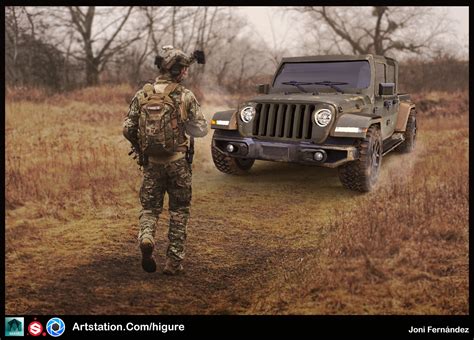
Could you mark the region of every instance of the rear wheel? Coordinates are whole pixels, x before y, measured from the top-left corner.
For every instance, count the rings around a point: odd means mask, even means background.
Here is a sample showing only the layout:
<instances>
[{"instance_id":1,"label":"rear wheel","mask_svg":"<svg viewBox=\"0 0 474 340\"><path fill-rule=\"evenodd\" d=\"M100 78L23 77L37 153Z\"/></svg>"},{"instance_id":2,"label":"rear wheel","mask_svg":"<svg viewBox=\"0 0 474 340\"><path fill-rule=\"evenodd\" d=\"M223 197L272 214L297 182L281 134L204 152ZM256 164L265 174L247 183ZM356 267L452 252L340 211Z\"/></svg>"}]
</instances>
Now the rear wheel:
<instances>
[{"instance_id":1,"label":"rear wheel","mask_svg":"<svg viewBox=\"0 0 474 340\"><path fill-rule=\"evenodd\" d=\"M413 151L415 146L416 140L417 129L416 118L416 112L413 108L410 112L407 122L406 127L406 129L404 133L404 137L405 139L403 143L398 146L397 151L401 152L402 153L409 153Z\"/></svg>"},{"instance_id":2,"label":"rear wheel","mask_svg":"<svg viewBox=\"0 0 474 340\"><path fill-rule=\"evenodd\" d=\"M229 174L233 174L237 175L246 173L250 170L254 163L255 159L245 158L236 158L227 156L214 146L214 142L211 148L212 156L214 164L218 170L224 173Z\"/></svg>"},{"instance_id":3,"label":"rear wheel","mask_svg":"<svg viewBox=\"0 0 474 340\"><path fill-rule=\"evenodd\" d=\"M346 163L338 168L340 180L344 187L353 190L361 192L368 192L373 189L377 181L380 170L382 159L382 139L380 130L377 126L373 125L368 130L365 138L361 142L359 146L359 159Z\"/></svg>"}]
</instances>

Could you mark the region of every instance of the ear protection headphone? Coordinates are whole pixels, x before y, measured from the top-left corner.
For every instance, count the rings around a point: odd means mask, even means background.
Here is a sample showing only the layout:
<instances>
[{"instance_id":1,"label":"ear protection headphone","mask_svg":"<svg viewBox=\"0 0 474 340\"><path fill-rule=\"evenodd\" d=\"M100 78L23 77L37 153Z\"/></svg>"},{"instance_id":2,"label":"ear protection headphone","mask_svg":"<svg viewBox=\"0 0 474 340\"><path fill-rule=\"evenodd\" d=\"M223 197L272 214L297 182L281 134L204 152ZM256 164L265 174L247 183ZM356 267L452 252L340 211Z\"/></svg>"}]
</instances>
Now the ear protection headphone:
<instances>
[{"instance_id":1,"label":"ear protection headphone","mask_svg":"<svg viewBox=\"0 0 474 340\"><path fill-rule=\"evenodd\" d=\"M181 71L184 66L180 64L180 59L178 58L171 68L169 70L172 76L178 76L181 72ZM162 63L164 58L161 56L159 55L155 57L154 65L160 70L162 70Z\"/></svg>"},{"instance_id":2,"label":"ear protection headphone","mask_svg":"<svg viewBox=\"0 0 474 340\"><path fill-rule=\"evenodd\" d=\"M179 76L180 75L182 70L184 66L176 62L170 69L170 74L175 77Z\"/></svg>"},{"instance_id":3,"label":"ear protection headphone","mask_svg":"<svg viewBox=\"0 0 474 340\"><path fill-rule=\"evenodd\" d=\"M181 72L184 65L181 64L182 58L178 56L175 61L175 62L171 67L170 69L169 69L172 76L179 76Z\"/></svg>"},{"instance_id":4,"label":"ear protection headphone","mask_svg":"<svg viewBox=\"0 0 474 340\"><path fill-rule=\"evenodd\" d=\"M163 57L159 55L158 54L155 58L154 65L156 65L158 69L162 70L161 69L162 61L163 61Z\"/></svg>"}]
</instances>

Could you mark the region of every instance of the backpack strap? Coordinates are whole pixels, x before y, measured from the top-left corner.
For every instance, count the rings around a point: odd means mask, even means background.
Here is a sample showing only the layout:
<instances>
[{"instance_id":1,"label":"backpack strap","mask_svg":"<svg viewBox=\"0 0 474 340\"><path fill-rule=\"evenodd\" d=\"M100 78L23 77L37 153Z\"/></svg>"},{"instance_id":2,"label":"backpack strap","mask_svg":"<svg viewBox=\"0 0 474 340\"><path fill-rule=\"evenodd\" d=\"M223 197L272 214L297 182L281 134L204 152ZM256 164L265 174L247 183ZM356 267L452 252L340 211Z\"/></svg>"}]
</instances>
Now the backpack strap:
<instances>
[{"instance_id":1,"label":"backpack strap","mask_svg":"<svg viewBox=\"0 0 474 340\"><path fill-rule=\"evenodd\" d=\"M151 96L154 91L153 85L149 83L148 83L143 86L143 91L145 98L147 98Z\"/></svg>"},{"instance_id":2,"label":"backpack strap","mask_svg":"<svg viewBox=\"0 0 474 340\"><path fill-rule=\"evenodd\" d=\"M164 89L162 93L158 87L157 89L157 84L155 84L152 90L153 93L161 93L167 98L172 99L168 96L177 89L181 87L181 85L177 83L169 83ZM182 91L180 98L179 102L178 100L179 106L178 110L179 109L181 121L185 122L188 118L188 115L185 109L184 99L185 95L184 91Z\"/></svg>"},{"instance_id":3,"label":"backpack strap","mask_svg":"<svg viewBox=\"0 0 474 340\"><path fill-rule=\"evenodd\" d=\"M182 92L180 98L179 105L179 109L181 121L185 121L189 118L185 109L184 97L185 95L184 91L180 91ZM181 85L177 83L169 83L164 90L164 95L168 96L177 89L181 87Z\"/></svg>"},{"instance_id":4,"label":"backpack strap","mask_svg":"<svg viewBox=\"0 0 474 340\"><path fill-rule=\"evenodd\" d=\"M153 86L153 93L156 94L164 94L164 92L163 92L166 87L167 86L163 86L166 84L159 83L155 83Z\"/></svg>"},{"instance_id":5,"label":"backpack strap","mask_svg":"<svg viewBox=\"0 0 474 340\"><path fill-rule=\"evenodd\" d=\"M188 114L185 107L185 92L183 91L181 95L181 103L180 108L181 120L183 121L187 121L188 119Z\"/></svg>"},{"instance_id":6,"label":"backpack strap","mask_svg":"<svg viewBox=\"0 0 474 340\"><path fill-rule=\"evenodd\" d=\"M136 96L138 100L140 107L146 103L149 99L152 94L154 93L154 89L152 84L150 83L146 83L142 88L142 89L137 92Z\"/></svg>"},{"instance_id":7,"label":"backpack strap","mask_svg":"<svg viewBox=\"0 0 474 340\"><path fill-rule=\"evenodd\" d=\"M167 96L168 96L173 92L174 92L179 85L178 83L169 83L165 88L163 93Z\"/></svg>"}]
</instances>

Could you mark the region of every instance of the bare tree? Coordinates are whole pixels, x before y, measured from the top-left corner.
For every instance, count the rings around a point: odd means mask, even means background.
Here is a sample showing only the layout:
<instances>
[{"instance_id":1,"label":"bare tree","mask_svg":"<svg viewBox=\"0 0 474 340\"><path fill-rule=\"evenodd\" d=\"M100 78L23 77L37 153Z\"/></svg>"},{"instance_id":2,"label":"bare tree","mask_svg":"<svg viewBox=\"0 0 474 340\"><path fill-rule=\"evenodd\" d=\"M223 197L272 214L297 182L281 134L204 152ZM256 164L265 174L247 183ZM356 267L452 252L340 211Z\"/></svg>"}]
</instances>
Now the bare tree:
<instances>
[{"instance_id":1,"label":"bare tree","mask_svg":"<svg viewBox=\"0 0 474 340\"><path fill-rule=\"evenodd\" d=\"M132 13L133 7L129 7L119 16L109 23L101 30L94 34L93 29L94 21L97 17L96 8L92 5L85 10L78 6L70 6L68 9L73 27L79 34L81 41L83 50L79 53L72 54L78 59L85 63L86 79L87 85L95 85L98 83L100 74L111 57L116 53L126 48L133 42L139 39L139 35L125 38L120 41L116 41L119 34ZM101 46L97 48L97 42L101 42ZM108 31L111 33L107 36Z\"/></svg>"},{"instance_id":2,"label":"bare tree","mask_svg":"<svg viewBox=\"0 0 474 340\"><path fill-rule=\"evenodd\" d=\"M5 8L5 34L6 42L9 48L5 50L7 59L9 59L9 65L6 69L7 78L15 85L21 81L18 70L18 61L21 56L21 45L27 35L34 39L35 29L31 12L30 14L24 6L9 6Z\"/></svg>"},{"instance_id":3,"label":"bare tree","mask_svg":"<svg viewBox=\"0 0 474 340\"><path fill-rule=\"evenodd\" d=\"M374 53L381 55L397 52L405 52L419 54L429 50L436 39L450 32L449 23L444 15L438 15L433 8L421 7L397 7L377 6L375 7L308 7L294 8L299 12L304 14L308 19L307 23L317 28L325 34L318 34L318 39L326 41L326 46L334 47L330 50L346 51L356 54Z\"/></svg>"},{"instance_id":4,"label":"bare tree","mask_svg":"<svg viewBox=\"0 0 474 340\"><path fill-rule=\"evenodd\" d=\"M8 85L21 86L27 85L32 86L42 86L57 90L63 87L63 78L64 68L66 63L63 54L52 44L46 40L39 37L37 31L42 31L42 26L41 22L37 20L38 13L34 13L31 9L23 6L11 6L6 8L5 13L5 68L6 82Z\"/></svg>"},{"instance_id":5,"label":"bare tree","mask_svg":"<svg viewBox=\"0 0 474 340\"><path fill-rule=\"evenodd\" d=\"M267 18L269 22L271 28L272 44L267 50L268 51L268 55L273 63L275 67L278 66L284 56L289 54L288 44L287 37L288 39L289 26L285 32L282 36L278 36L276 32L274 22L275 14L272 16L268 15Z\"/></svg>"},{"instance_id":6,"label":"bare tree","mask_svg":"<svg viewBox=\"0 0 474 340\"><path fill-rule=\"evenodd\" d=\"M203 50L205 51L207 60L212 60L221 48L225 45L226 41L229 42L238 34L241 29L239 25L239 20L235 17L231 11L221 7L205 7L203 8L199 8L194 14L193 22L194 42L194 46L191 47L192 42L188 43L189 48ZM196 82L197 79L201 77L207 65L198 65L190 75L190 82Z\"/></svg>"},{"instance_id":7,"label":"bare tree","mask_svg":"<svg viewBox=\"0 0 474 340\"><path fill-rule=\"evenodd\" d=\"M9 78L13 84L16 84L18 80L17 71L18 49L19 41L21 33L19 23L18 24L19 18L18 9L13 6L10 6L5 8L5 29L6 43L9 44L10 48L6 50L6 58L11 60L10 67L6 67L6 73L7 79Z\"/></svg>"},{"instance_id":8,"label":"bare tree","mask_svg":"<svg viewBox=\"0 0 474 340\"><path fill-rule=\"evenodd\" d=\"M145 64L146 66L151 54L158 54L161 42L168 32L170 27L168 18L169 11L165 7L148 6L144 6L140 8L138 19L140 23L143 21L145 24L139 24L136 28L138 36L142 30L146 37L135 42L125 51L126 55L118 62L124 65L129 65L128 72L128 81L134 84L139 84L142 80L142 69Z\"/></svg>"},{"instance_id":9,"label":"bare tree","mask_svg":"<svg viewBox=\"0 0 474 340\"><path fill-rule=\"evenodd\" d=\"M141 12L144 16L145 22L145 29L148 35L151 40L151 49L156 55L159 51L160 45L162 43L163 39L169 32L170 26L168 20L169 8L152 6L145 6L141 8Z\"/></svg>"},{"instance_id":10,"label":"bare tree","mask_svg":"<svg viewBox=\"0 0 474 340\"><path fill-rule=\"evenodd\" d=\"M187 53L197 49L205 50L208 65L195 65L191 68L187 83L196 89L203 84L203 74L206 73L205 82L209 84L217 84L224 86L244 83L246 78L253 69L253 64L251 59L255 52L249 53L252 44L246 42L254 36L249 33L245 38L236 38L247 27L243 19L232 12L231 8L217 7L162 7L149 6L141 7L133 29L142 33L143 39L130 45L122 56L114 57L114 67L122 64L122 80L126 80L136 84L141 80L150 80L155 73L152 68L153 63L152 57L160 52L161 46L171 44ZM259 53L259 61L265 62L265 58ZM230 83L229 78L235 80ZM118 77L116 68L114 72Z\"/></svg>"}]
</instances>

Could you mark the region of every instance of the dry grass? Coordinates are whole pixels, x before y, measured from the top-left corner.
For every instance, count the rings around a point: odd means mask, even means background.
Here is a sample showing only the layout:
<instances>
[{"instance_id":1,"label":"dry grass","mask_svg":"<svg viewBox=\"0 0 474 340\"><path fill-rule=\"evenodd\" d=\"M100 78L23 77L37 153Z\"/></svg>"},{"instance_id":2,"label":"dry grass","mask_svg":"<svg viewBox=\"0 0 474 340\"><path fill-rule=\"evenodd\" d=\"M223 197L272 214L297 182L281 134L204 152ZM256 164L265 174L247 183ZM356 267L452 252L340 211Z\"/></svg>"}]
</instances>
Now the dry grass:
<instances>
[{"instance_id":1,"label":"dry grass","mask_svg":"<svg viewBox=\"0 0 474 340\"><path fill-rule=\"evenodd\" d=\"M6 160L7 164L6 179L6 207L15 207L30 201L48 200L54 202L74 201L88 197L94 205L102 197L110 195L112 190L116 190L112 184L119 182L121 178L127 178L128 170L123 156L128 146L116 135L120 131L118 126L99 129L97 121L107 121L113 107L102 105L92 107L75 103L60 108L47 104L13 103L7 109ZM90 122L84 122L86 116L94 117ZM119 111L121 106L115 106Z\"/></svg>"},{"instance_id":2,"label":"dry grass","mask_svg":"<svg viewBox=\"0 0 474 340\"><path fill-rule=\"evenodd\" d=\"M128 108L128 101L133 95L134 91L128 85L114 86L107 86L77 90L66 95L58 95L48 96L39 89L30 90L31 96L23 97L21 89L8 89L7 94L6 123L6 207L11 208L20 206L27 202L35 202L42 201L66 203L79 201L83 203L89 202L94 205L116 203L115 199L118 194L137 186L136 178L140 176L138 169L127 155L130 145L123 137L121 123ZM207 154L203 162L210 166L209 158ZM204 145L203 141L199 140L197 145ZM210 142L208 137L204 143Z\"/></svg>"},{"instance_id":3,"label":"dry grass","mask_svg":"<svg viewBox=\"0 0 474 340\"><path fill-rule=\"evenodd\" d=\"M411 165L408 160L402 165L392 156L383 165L391 167L385 175L385 182L377 192L359 200L356 207L348 211L344 207L336 208L326 238L321 247L322 256L301 265L293 279L272 287L271 291L277 291L289 305L288 309L265 309L258 312L329 314L468 314L468 182L467 153L465 148L460 152L452 152L461 141L466 142L467 135L460 130L428 151L438 152L445 157L419 154L420 160ZM276 305L265 303L266 307ZM285 287L292 287L291 292Z\"/></svg>"},{"instance_id":4,"label":"dry grass","mask_svg":"<svg viewBox=\"0 0 474 340\"><path fill-rule=\"evenodd\" d=\"M431 93L418 96L420 136L417 151L410 155L390 155L385 158L379 189L368 195L360 195L342 189L334 170L279 163L257 162L250 176L231 177L220 174L213 168L209 150L210 135L197 142L196 162L194 166L193 207L189 230L188 274L178 280L146 275L140 271L135 240L140 174L135 163L126 156L129 146L121 135L121 122L134 89L124 86L81 89L64 95L47 96L36 89L25 97L22 90L8 90L6 112L6 215L7 313L12 314L47 313L165 313L408 314L468 314L468 106L467 93ZM226 108L226 100L232 102L234 98L214 102L211 94L202 105L208 118L213 111ZM167 210L159 221L158 252L164 252ZM81 299L80 305L71 300L72 294ZM159 302L150 298L150 294L158 294ZM32 263L41 270L30 272Z\"/></svg>"}]
</instances>

